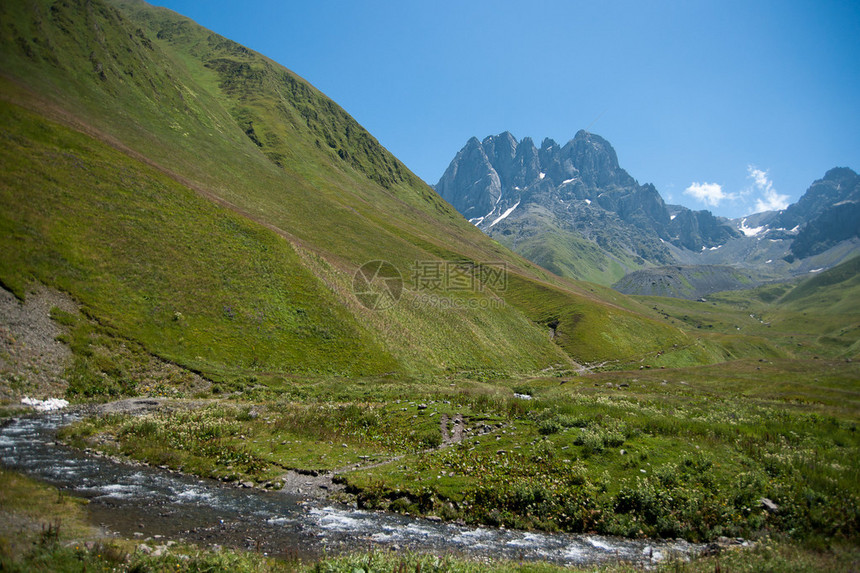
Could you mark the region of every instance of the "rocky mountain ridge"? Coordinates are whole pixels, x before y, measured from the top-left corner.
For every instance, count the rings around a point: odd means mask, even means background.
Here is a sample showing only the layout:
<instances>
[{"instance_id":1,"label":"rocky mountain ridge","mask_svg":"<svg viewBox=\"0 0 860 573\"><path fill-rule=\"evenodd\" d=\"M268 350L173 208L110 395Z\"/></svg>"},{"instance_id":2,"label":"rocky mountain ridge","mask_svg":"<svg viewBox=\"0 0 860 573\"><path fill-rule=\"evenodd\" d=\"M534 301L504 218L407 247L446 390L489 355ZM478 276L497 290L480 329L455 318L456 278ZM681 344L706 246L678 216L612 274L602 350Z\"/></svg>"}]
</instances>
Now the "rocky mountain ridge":
<instances>
[{"instance_id":1,"label":"rocky mountain ridge","mask_svg":"<svg viewBox=\"0 0 860 573\"><path fill-rule=\"evenodd\" d=\"M454 159L435 187L438 193L478 227L487 230L503 222L521 205L528 203L542 203L576 228L592 220L590 210L597 209L616 214L622 226L632 225L637 228L651 231L654 236L643 245L625 245L645 259L668 260L670 254L657 239L693 250L718 244L737 234L730 226L707 211L694 211L681 207L667 205L652 184L641 185L619 165L617 154L608 141L598 135L582 130L563 147L547 137L538 149L528 136L518 142L510 132L488 137L481 142L472 137ZM610 240L607 234L580 228L585 234Z\"/></svg>"},{"instance_id":2,"label":"rocky mountain ridge","mask_svg":"<svg viewBox=\"0 0 860 573\"><path fill-rule=\"evenodd\" d=\"M676 252L677 258L686 264L730 264L757 271L771 278L798 276L827 269L853 256L860 247L860 175L848 168L834 168L813 183L799 200L784 210L759 213L730 221L740 234L716 249L710 249L697 253Z\"/></svg>"},{"instance_id":3,"label":"rocky mountain ridge","mask_svg":"<svg viewBox=\"0 0 860 573\"><path fill-rule=\"evenodd\" d=\"M811 187L800 201L783 211L758 214L734 220L666 203L652 184L641 184L621 167L612 145L601 136L582 130L564 146L546 138L538 149L530 137L518 141L509 131L480 140L474 137L458 152L434 189L466 218L496 240L557 274L609 284L638 269L677 265L733 265L769 281L835 265L855 250L858 235L855 212L859 207L856 173L846 168L833 169Z\"/></svg>"}]
</instances>

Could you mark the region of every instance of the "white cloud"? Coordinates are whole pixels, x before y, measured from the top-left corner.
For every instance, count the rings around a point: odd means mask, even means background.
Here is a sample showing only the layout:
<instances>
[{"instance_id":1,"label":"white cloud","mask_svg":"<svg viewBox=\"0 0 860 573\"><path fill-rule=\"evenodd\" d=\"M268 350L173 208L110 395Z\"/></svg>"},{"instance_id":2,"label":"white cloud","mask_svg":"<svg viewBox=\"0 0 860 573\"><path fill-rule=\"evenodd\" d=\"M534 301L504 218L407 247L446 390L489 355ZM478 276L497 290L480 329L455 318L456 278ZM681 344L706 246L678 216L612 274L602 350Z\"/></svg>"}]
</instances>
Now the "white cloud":
<instances>
[{"instance_id":1,"label":"white cloud","mask_svg":"<svg viewBox=\"0 0 860 573\"><path fill-rule=\"evenodd\" d=\"M718 206L721 201L733 198L731 194L724 193L720 184L714 183L699 183L697 182L692 184L684 190L684 194L690 195L710 206Z\"/></svg>"},{"instance_id":2,"label":"white cloud","mask_svg":"<svg viewBox=\"0 0 860 573\"><path fill-rule=\"evenodd\" d=\"M767 176L767 172L759 169L751 165L748 165L748 169L749 177L753 179L755 183L755 185L761 189L770 188L772 187L772 183L769 180Z\"/></svg>"},{"instance_id":3,"label":"white cloud","mask_svg":"<svg viewBox=\"0 0 860 573\"><path fill-rule=\"evenodd\" d=\"M757 199L755 208L757 212L783 210L789 206L789 197L786 195L782 195L771 189L764 192L764 198Z\"/></svg>"},{"instance_id":4,"label":"white cloud","mask_svg":"<svg viewBox=\"0 0 860 573\"><path fill-rule=\"evenodd\" d=\"M752 165L748 165L748 177L753 180L754 188L763 195L756 200L755 208L756 212L779 210L785 209L789 204L789 196L780 194L774 189L771 181L769 180L767 171L761 170Z\"/></svg>"}]
</instances>

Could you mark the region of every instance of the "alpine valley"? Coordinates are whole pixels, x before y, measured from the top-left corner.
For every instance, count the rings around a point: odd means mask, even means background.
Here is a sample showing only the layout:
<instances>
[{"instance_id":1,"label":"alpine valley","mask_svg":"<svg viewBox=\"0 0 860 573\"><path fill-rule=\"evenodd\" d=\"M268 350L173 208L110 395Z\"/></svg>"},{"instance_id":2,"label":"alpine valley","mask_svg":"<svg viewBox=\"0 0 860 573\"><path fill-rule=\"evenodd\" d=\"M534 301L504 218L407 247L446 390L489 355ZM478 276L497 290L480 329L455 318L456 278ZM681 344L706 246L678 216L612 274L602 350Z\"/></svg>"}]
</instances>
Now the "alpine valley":
<instances>
[{"instance_id":1,"label":"alpine valley","mask_svg":"<svg viewBox=\"0 0 860 573\"><path fill-rule=\"evenodd\" d=\"M173 12L138 0L3 0L0 14L0 571L474 572L852 570L860 563L860 298L859 177L847 167L829 171L791 208L732 221L665 203L652 185L641 185L621 168L609 142L582 131L569 144L518 142L508 133L467 143L433 191L340 106L286 67Z\"/></svg>"},{"instance_id":2,"label":"alpine valley","mask_svg":"<svg viewBox=\"0 0 860 573\"><path fill-rule=\"evenodd\" d=\"M604 138L582 130L563 147L547 138L538 150L529 137L518 142L508 131L479 141L472 137L455 157L435 187L438 193L473 223L497 241L556 274L610 285L627 294L647 294L697 298L712 292L750 287L767 281L786 280L826 269L857 255L860 242L860 177L849 168L833 168L816 181L798 202L783 211L760 213L732 221L709 213L666 204L652 184L641 185L620 166L615 150Z\"/></svg>"}]
</instances>

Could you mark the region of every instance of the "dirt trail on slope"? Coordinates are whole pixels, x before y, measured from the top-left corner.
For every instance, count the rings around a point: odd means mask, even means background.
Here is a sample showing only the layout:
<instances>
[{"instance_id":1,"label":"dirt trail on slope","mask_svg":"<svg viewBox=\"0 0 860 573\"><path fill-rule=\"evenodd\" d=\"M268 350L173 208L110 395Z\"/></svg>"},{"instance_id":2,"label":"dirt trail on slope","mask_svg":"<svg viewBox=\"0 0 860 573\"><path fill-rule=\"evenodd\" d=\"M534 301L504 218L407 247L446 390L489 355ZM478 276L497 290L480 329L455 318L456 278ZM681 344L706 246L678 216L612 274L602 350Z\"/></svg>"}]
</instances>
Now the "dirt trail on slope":
<instances>
[{"instance_id":1,"label":"dirt trail on slope","mask_svg":"<svg viewBox=\"0 0 860 573\"><path fill-rule=\"evenodd\" d=\"M442 436L442 445L448 445L462 442L463 438L464 424L462 415L459 413L449 419L448 415L443 413L440 419L440 428ZM453 429L449 433L449 422L453 424Z\"/></svg>"}]
</instances>

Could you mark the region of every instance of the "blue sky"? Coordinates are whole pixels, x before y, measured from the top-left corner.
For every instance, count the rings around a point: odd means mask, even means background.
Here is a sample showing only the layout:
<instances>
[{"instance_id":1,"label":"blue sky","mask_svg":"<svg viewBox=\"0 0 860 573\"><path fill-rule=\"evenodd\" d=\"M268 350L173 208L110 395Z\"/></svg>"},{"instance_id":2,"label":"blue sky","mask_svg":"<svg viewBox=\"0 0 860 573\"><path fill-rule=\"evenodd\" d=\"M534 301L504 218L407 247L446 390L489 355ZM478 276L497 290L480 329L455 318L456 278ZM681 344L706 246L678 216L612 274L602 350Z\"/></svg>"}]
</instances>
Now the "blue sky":
<instances>
[{"instance_id":1,"label":"blue sky","mask_svg":"<svg viewBox=\"0 0 860 573\"><path fill-rule=\"evenodd\" d=\"M583 128L607 138L615 148L622 166L641 183L653 182L667 201L734 217L796 201L809 185L835 165L860 169L860 1L654 1L500 0L368 1L154 0L225 36L258 51L298 73L338 103L421 178L434 184L466 140L510 130L517 138L532 137L538 145L547 136L563 144Z\"/></svg>"}]
</instances>

